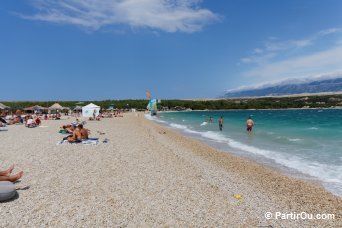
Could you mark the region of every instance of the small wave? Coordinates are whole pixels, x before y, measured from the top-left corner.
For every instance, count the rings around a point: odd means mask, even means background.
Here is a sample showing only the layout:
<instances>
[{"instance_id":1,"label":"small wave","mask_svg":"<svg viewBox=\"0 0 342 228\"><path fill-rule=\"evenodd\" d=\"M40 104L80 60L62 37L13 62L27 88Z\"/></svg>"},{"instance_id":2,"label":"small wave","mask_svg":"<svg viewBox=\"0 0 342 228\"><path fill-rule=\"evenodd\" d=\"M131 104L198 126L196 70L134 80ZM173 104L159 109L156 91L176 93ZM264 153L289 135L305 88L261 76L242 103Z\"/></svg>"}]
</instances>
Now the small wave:
<instances>
[{"instance_id":1,"label":"small wave","mask_svg":"<svg viewBox=\"0 0 342 228\"><path fill-rule=\"evenodd\" d=\"M320 128L314 127L311 127L307 129L311 130L318 130Z\"/></svg>"},{"instance_id":2,"label":"small wave","mask_svg":"<svg viewBox=\"0 0 342 228\"><path fill-rule=\"evenodd\" d=\"M289 141L293 142L297 142L302 140L303 139L295 138L288 138Z\"/></svg>"},{"instance_id":3,"label":"small wave","mask_svg":"<svg viewBox=\"0 0 342 228\"><path fill-rule=\"evenodd\" d=\"M145 118L147 119L161 123L166 123L166 121L164 121L158 118L159 117L152 116L148 114L145 114Z\"/></svg>"},{"instance_id":4,"label":"small wave","mask_svg":"<svg viewBox=\"0 0 342 228\"><path fill-rule=\"evenodd\" d=\"M187 121L183 119L182 122L186 122Z\"/></svg>"},{"instance_id":5,"label":"small wave","mask_svg":"<svg viewBox=\"0 0 342 228\"><path fill-rule=\"evenodd\" d=\"M175 128L184 130L187 129L187 126L179 124L171 123L170 126Z\"/></svg>"},{"instance_id":6,"label":"small wave","mask_svg":"<svg viewBox=\"0 0 342 228\"><path fill-rule=\"evenodd\" d=\"M211 131L207 131L205 132L196 132L199 134L203 137L209 139L211 139L217 142L227 142L227 138L225 137L221 134L216 132Z\"/></svg>"},{"instance_id":7,"label":"small wave","mask_svg":"<svg viewBox=\"0 0 342 228\"><path fill-rule=\"evenodd\" d=\"M208 124L207 122L204 122L200 124L200 126L204 126Z\"/></svg>"}]
</instances>

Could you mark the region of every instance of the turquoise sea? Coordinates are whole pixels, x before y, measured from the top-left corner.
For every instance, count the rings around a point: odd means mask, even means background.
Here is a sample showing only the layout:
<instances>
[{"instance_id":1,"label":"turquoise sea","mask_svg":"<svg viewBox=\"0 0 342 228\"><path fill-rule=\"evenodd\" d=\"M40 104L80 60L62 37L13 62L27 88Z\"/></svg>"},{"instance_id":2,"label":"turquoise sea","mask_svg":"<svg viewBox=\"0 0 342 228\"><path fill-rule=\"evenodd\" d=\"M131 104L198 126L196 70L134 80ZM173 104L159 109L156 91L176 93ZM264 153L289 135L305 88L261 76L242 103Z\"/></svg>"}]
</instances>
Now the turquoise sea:
<instances>
[{"instance_id":1,"label":"turquoise sea","mask_svg":"<svg viewBox=\"0 0 342 228\"><path fill-rule=\"evenodd\" d=\"M196 138L205 142L219 149L228 151L233 153L279 169L287 173L301 178L319 181L330 191L342 197L342 109L307 109L305 110L250 110L228 111L204 111L182 112L166 112L160 113L160 118L153 118L148 115L146 117L172 128L176 129L190 137ZM246 129L246 120L250 114L255 123L252 134L247 134ZM219 131L218 124L220 116L224 116L224 128L222 132ZM213 118L213 124L208 121L210 116Z\"/></svg>"}]
</instances>

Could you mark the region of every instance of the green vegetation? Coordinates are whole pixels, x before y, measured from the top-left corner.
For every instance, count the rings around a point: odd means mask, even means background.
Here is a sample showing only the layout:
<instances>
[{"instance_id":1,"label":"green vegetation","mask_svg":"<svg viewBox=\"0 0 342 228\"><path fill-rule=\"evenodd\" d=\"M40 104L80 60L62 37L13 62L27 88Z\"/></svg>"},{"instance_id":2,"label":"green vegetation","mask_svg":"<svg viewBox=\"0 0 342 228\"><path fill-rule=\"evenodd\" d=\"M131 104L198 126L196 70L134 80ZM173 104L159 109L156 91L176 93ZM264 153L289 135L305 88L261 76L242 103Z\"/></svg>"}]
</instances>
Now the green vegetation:
<instances>
[{"instance_id":1,"label":"green vegetation","mask_svg":"<svg viewBox=\"0 0 342 228\"><path fill-rule=\"evenodd\" d=\"M342 106L342 95L319 95L315 96L289 97L275 97L251 98L231 99L209 100L163 100L159 105L159 109L167 109L171 110L174 109L181 110L186 109L201 110L210 109L208 110L231 109L275 109L298 108L326 108L338 106ZM104 108L107 108L113 104L114 108L123 109L128 109L132 108L139 109L146 109L149 100L105 100L103 101L84 101L81 103L77 101L58 101L58 103L65 107L68 107L72 109L77 105L83 106L91 102ZM40 102L28 101L8 102L4 101L3 104L10 106L12 110L23 109L23 108L35 105L40 105L46 107L51 106L55 101Z\"/></svg>"}]
</instances>

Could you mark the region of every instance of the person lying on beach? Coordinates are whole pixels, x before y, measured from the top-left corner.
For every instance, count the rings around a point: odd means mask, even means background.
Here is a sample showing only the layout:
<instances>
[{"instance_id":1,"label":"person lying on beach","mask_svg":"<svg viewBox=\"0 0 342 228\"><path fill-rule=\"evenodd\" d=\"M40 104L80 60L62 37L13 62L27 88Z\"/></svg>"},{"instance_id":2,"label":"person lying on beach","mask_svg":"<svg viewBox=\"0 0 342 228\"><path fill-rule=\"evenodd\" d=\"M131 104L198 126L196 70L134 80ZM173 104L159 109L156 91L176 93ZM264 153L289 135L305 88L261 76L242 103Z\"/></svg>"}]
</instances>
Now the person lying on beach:
<instances>
[{"instance_id":1,"label":"person lying on beach","mask_svg":"<svg viewBox=\"0 0 342 228\"><path fill-rule=\"evenodd\" d=\"M0 123L4 124L8 124L6 120L1 117L0 118Z\"/></svg>"},{"instance_id":2,"label":"person lying on beach","mask_svg":"<svg viewBox=\"0 0 342 228\"><path fill-rule=\"evenodd\" d=\"M63 125L61 128L61 129L66 131L68 133L73 133L73 132L75 129L73 125Z\"/></svg>"},{"instance_id":3,"label":"person lying on beach","mask_svg":"<svg viewBox=\"0 0 342 228\"><path fill-rule=\"evenodd\" d=\"M12 166L8 168L8 169L4 171L0 171L0 181L7 181L14 182L21 178L23 175L23 171L21 171L18 173L14 175L11 175L12 172L14 168L14 165L12 165Z\"/></svg>"},{"instance_id":4,"label":"person lying on beach","mask_svg":"<svg viewBox=\"0 0 342 228\"><path fill-rule=\"evenodd\" d=\"M36 124L38 127L41 123L41 121L39 117L38 117L34 120Z\"/></svg>"}]
</instances>

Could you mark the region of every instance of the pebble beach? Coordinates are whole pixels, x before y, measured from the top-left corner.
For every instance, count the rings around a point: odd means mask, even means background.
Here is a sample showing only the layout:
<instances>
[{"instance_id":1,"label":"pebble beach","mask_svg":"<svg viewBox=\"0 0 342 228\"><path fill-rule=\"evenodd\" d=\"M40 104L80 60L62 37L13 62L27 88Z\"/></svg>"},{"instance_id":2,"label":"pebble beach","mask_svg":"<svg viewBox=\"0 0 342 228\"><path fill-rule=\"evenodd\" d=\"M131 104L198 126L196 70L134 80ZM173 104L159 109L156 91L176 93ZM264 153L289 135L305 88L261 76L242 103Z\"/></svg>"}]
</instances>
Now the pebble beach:
<instances>
[{"instance_id":1,"label":"pebble beach","mask_svg":"<svg viewBox=\"0 0 342 228\"><path fill-rule=\"evenodd\" d=\"M41 126L31 129L18 125L7 126L7 131L0 132L0 165L3 170L12 164L16 164L14 172L24 170L24 177L15 185L26 189L18 191L18 196L13 200L0 204L0 227L96 227L246 227L342 227L342 198L328 192L318 184L289 177L276 170L210 147L201 142L186 137L170 129L146 119L142 113L127 113L121 118L109 118L98 121L87 121L85 127L91 131L91 136L101 139L99 145L55 145L65 136L58 133L59 127L76 119L72 117L63 117L63 120L53 120L43 121ZM334 214L334 219L288 219L274 218L277 212L283 213ZM264 216L267 211L273 215L269 220ZM103 143L103 139L108 139L108 143Z\"/></svg>"}]
</instances>

